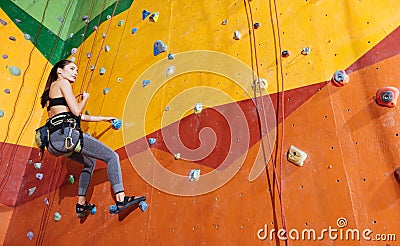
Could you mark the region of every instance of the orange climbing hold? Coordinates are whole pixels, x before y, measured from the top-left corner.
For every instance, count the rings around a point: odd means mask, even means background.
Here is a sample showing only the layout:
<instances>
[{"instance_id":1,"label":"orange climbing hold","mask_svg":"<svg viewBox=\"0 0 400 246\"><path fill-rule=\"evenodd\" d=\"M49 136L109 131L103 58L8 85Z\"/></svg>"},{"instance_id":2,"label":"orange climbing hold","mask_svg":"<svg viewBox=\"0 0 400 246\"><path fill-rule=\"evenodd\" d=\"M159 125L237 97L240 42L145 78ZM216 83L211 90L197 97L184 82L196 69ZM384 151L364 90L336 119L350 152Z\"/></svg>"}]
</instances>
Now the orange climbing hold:
<instances>
[{"instance_id":1,"label":"orange climbing hold","mask_svg":"<svg viewBox=\"0 0 400 246\"><path fill-rule=\"evenodd\" d=\"M376 102L379 106L391 108L395 107L396 105L399 94L399 90L397 88L393 87L386 87L379 89L376 93L376 99L375 97Z\"/></svg>"},{"instance_id":2,"label":"orange climbing hold","mask_svg":"<svg viewBox=\"0 0 400 246\"><path fill-rule=\"evenodd\" d=\"M332 77L331 82L334 86L341 87L349 83L349 77L344 70L337 70Z\"/></svg>"}]
</instances>

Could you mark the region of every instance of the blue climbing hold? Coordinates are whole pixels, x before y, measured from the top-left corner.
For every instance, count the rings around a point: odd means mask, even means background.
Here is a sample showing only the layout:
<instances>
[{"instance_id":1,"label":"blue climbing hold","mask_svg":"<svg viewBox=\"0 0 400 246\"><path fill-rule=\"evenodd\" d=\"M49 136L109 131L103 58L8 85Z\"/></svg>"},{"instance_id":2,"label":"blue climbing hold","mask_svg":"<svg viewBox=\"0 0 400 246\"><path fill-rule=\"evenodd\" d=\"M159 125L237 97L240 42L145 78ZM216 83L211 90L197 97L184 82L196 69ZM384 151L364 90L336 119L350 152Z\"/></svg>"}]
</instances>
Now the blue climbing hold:
<instances>
[{"instance_id":1,"label":"blue climbing hold","mask_svg":"<svg viewBox=\"0 0 400 246\"><path fill-rule=\"evenodd\" d=\"M109 212L111 213L115 213L118 209L118 207L114 204L115 205L111 205L109 208Z\"/></svg>"},{"instance_id":2,"label":"blue climbing hold","mask_svg":"<svg viewBox=\"0 0 400 246\"><path fill-rule=\"evenodd\" d=\"M8 57L8 55L7 54L3 54L2 57L3 59L7 59Z\"/></svg>"},{"instance_id":3,"label":"blue climbing hold","mask_svg":"<svg viewBox=\"0 0 400 246\"><path fill-rule=\"evenodd\" d=\"M10 94L10 89L6 88L8 89L4 89L4 91L6 94Z\"/></svg>"},{"instance_id":4,"label":"blue climbing hold","mask_svg":"<svg viewBox=\"0 0 400 246\"><path fill-rule=\"evenodd\" d=\"M4 113L1 109L0 112L0 118L4 116Z\"/></svg>"},{"instance_id":5,"label":"blue climbing hold","mask_svg":"<svg viewBox=\"0 0 400 246\"><path fill-rule=\"evenodd\" d=\"M132 28L132 29L131 33L134 34L137 32L138 28Z\"/></svg>"},{"instance_id":6,"label":"blue climbing hold","mask_svg":"<svg viewBox=\"0 0 400 246\"><path fill-rule=\"evenodd\" d=\"M150 145L154 145L156 143L156 139L154 138L149 138L148 141Z\"/></svg>"},{"instance_id":7,"label":"blue climbing hold","mask_svg":"<svg viewBox=\"0 0 400 246\"><path fill-rule=\"evenodd\" d=\"M142 20L145 20L147 16L151 14L152 13L146 10L143 10L142 13Z\"/></svg>"},{"instance_id":8,"label":"blue climbing hold","mask_svg":"<svg viewBox=\"0 0 400 246\"><path fill-rule=\"evenodd\" d=\"M0 23L4 26L8 25L7 24L7 22L2 19L0 19Z\"/></svg>"},{"instance_id":9,"label":"blue climbing hold","mask_svg":"<svg viewBox=\"0 0 400 246\"><path fill-rule=\"evenodd\" d=\"M154 56L156 56L163 52L165 52L167 50L167 46L162 42L164 41L158 40L154 43L153 51L154 49Z\"/></svg>"},{"instance_id":10,"label":"blue climbing hold","mask_svg":"<svg viewBox=\"0 0 400 246\"><path fill-rule=\"evenodd\" d=\"M114 119L113 121L112 119L111 125L113 129L118 130L119 130L122 125L122 121L119 119Z\"/></svg>"},{"instance_id":11,"label":"blue climbing hold","mask_svg":"<svg viewBox=\"0 0 400 246\"><path fill-rule=\"evenodd\" d=\"M145 201L141 201L139 204L139 208L140 208L142 212L145 212L148 206L148 205Z\"/></svg>"},{"instance_id":12,"label":"blue climbing hold","mask_svg":"<svg viewBox=\"0 0 400 246\"><path fill-rule=\"evenodd\" d=\"M150 80L143 80L142 82L142 86L145 87L149 84L150 84Z\"/></svg>"},{"instance_id":13,"label":"blue climbing hold","mask_svg":"<svg viewBox=\"0 0 400 246\"><path fill-rule=\"evenodd\" d=\"M104 88L103 91L104 94L106 95L110 90L110 88Z\"/></svg>"},{"instance_id":14,"label":"blue climbing hold","mask_svg":"<svg viewBox=\"0 0 400 246\"><path fill-rule=\"evenodd\" d=\"M97 210L95 206L90 210L90 214L93 215L97 212Z\"/></svg>"},{"instance_id":15,"label":"blue climbing hold","mask_svg":"<svg viewBox=\"0 0 400 246\"><path fill-rule=\"evenodd\" d=\"M174 54L170 53L168 55L168 60L173 60L175 58Z\"/></svg>"}]
</instances>

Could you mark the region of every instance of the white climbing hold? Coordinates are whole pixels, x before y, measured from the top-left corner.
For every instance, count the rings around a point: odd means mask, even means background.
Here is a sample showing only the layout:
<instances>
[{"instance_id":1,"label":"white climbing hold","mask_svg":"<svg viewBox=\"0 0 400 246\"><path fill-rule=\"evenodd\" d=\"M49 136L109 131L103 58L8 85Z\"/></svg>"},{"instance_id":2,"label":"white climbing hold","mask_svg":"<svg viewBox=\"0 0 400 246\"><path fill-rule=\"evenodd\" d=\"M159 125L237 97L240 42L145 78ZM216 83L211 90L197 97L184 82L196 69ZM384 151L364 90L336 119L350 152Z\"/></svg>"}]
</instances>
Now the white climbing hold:
<instances>
[{"instance_id":1,"label":"white climbing hold","mask_svg":"<svg viewBox=\"0 0 400 246\"><path fill-rule=\"evenodd\" d=\"M202 111L202 103L199 102L195 105L194 110L195 115L196 114L200 114Z\"/></svg>"},{"instance_id":2,"label":"white climbing hold","mask_svg":"<svg viewBox=\"0 0 400 246\"><path fill-rule=\"evenodd\" d=\"M309 55L311 50L310 51L310 47L305 47L304 49L303 47L301 54L304 55Z\"/></svg>"},{"instance_id":3,"label":"white climbing hold","mask_svg":"<svg viewBox=\"0 0 400 246\"><path fill-rule=\"evenodd\" d=\"M189 181L194 182L199 180L200 176L200 169L192 169L189 174Z\"/></svg>"},{"instance_id":4,"label":"white climbing hold","mask_svg":"<svg viewBox=\"0 0 400 246\"><path fill-rule=\"evenodd\" d=\"M111 15L107 15L107 17L106 17L108 20L111 19Z\"/></svg>"},{"instance_id":5,"label":"white climbing hold","mask_svg":"<svg viewBox=\"0 0 400 246\"><path fill-rule=\"evenodd\" d=\"M71 57L70 60L71 62L75 62L76 60L76 58L75 57Z\"/></svg>"},{"instance_id":6,"label":"white climbing hold","mask_svg":"<svg viewBox=\"0 0 400 246\"><path fill-rule=\"evenodd\" d=\"M43 173L38 173L37 172L36 177L38 180L42 180L44 175Z\"/></svg>"},{"instance_id":7,"label":"white climbing hold","mask_svg":"<svg viewBox=\"0 0 400 246\"><path fill-rule=\"evenodd\" d=\"M91 52L87 52L87 55L86 53L87 58L90 58L91 56Z\"/></svg>"},{"instance_id":8,"label":"white climbing hold","mask_svg":"<svg viewBox=\"0 0 400 246\"><path fill-rule=\"evenodd\" d=\"M42 163L41 162L38 162L34 163L34 165L35 169L39 170L41 167Z\"/></svg>"},{"instance_id":9,"label":"white climbing hold","mask_svg":"<svg viewBox=\"0 0 400 246\"><path fill-rule=\"evenodd\" d=\"M294 164L299 166L303 166L303 164L307 157L307 154L294 146L290 146L288 153L287 152L287 157L290 162Z\"/></svg>"},{"instance_id":10,"label":"white climbing hold","mask_svg":"<svg viewBox=\"0 0 400 246\"><path fill-rule=\"evenodd\" d=\"M106 69L102 67L100 69L100 75L103 75L106 71Z\"/></svg>"},{"instance_id":11,"label":"white climbing hold","mask_svg":"<svg viewBox=\"0 0 400 246\"><path fill-rule=\"evenodd\" d=\"M90 69L92 72L95 68L95 66L93 65L92 66L91 64Z\"/></svg>"},{"instance_id":12,"label":"white climbing hold","mask_svg":"<svg viewBox=\"0 0 400 246\"><path fill-rule=\"evenodd\" d=\"M28 34L24 34L24 38L27 40L30 40L31 38L32 37Z\"/></svg>"},{"instance_id":13,"label":"white climbing hold","mask_svg":"<svg viewBox=\"0 0 400 246\"><path fill-rule=\"evenodd\" d=\"M72 56L73 55L77 53L77 48L72 48L71 51Z\"/></svg>"},{"instance_id":14,"label":"white climbing hold","mask_svg":"<svg viewBox=\"0 0 400 246\"><path fill-rule=\"evenodd\" d=\"M259 89L264 90L268 87L268 83L266 79L262 78L258 78L260 79L257 79L253 82L252 87L253 90L259 91Z\"/></svg>"},{"instance_id":15,"label":"white climbing hold","mask_svg":"<svg viewBox=\"0 0 400 246\"><path fill-rule=\"evenodd\" d=\"M69 35L68 33L68 38L71 39L73 37L74 33L70 33Z\"/></svg>"},{"instance_id":16,"label":"white climbing hold","mask_svg":"<svg viewBox=\"0 0 400 246\"><path fill-rule=\"evenodd\" d=\"M110 51L110 46L108 45L105 46L105 51L108 52Z\"/></svg>"},{"instance_id":17,"label":"white climbing hold","mask_svg":"<svg viewBox=\"0 0 400 246\"><path fill-rule=\"evenodd\" d=\"M222 25L227 25L228 23L228 19L226 19L222 21Z\"/></svg>"},{"instance_id":18,"label":"white climbing hold","mask_svg":"<svg viewBox=\"0 0 400 246\"><path fill-rule=\"evenodd\" d=\"M165 109L165 111L170 111L170 106L168 105Z\"/></svg>"},{"instance_id":19,"label":"white climbing hold","mask_svg":"<svg viewBox=\"0 0 400 246\"><path fill-rule=\"evenodd\" d=\"M174 157L177 161L178 160L181 158L181 154L180 153L176 153L175 155L174 153Z\"/></svg>"},{"instance_id":20,"label":"white climbing hold","mask_svg":"<svg viewBox=\"0 0 400 246\"><path fill-rule=\"evenodd\" d=\"M102 37L105 38L106 38L106 34L104 33L102 33Z\"/></svg>"},{"instance_id":21,"label":"white climbing hold","mask_svg":"<svg viewBox=\"0 0 400 246\"><path fill-rule=\"evenodd\" d=\"M36 188L37 187L33 187L29 189L28 190L28 195L30 196L35 192Z\"/></svg>"},{"instance_id":22,"label":"white climbing hold","mask_svg":"<svg viewBox=\"0 0 400 246\"><path fill-rule=\"evenodd\" d=\"M118 83L120 83L124 80L120 77L117 79Z\"/></svg>"},{"instance_id":23,"label":"white climbing hold","mask_svg":"<svg viewBox=\"0 0 400 246\"><path fill-rule=\"evenodd\" d=\"M174 72L174 66L171 66L167 68L166 73L166 77L167 77L171 76Z\"/></svg>"},{"instance_id":24,"label":"white climbing hold","mask_svg":"<svg viewBox=\"0 0 400 246\"><path fill-rule=\"evenodd\" d=\"M31 231L27 232L27 235L26 235L29 240L32 240L34 236L34 233Z\"/></svg>"},{"instance_id":25,"label":"white climbing hold","mask_svg":"<svg viewBox=\"0 0 400 246\"><path fill-rule=\"evenodd\" d=\"M154 12L149 18L149 20L155 23L155 21L156 23L159 17L159 12Z\"/></svg>"},{"instance_id":26,"label":"white climbing hold","mask_svg":"<svg viewBox=\"0 0 400 246\"><path fill-rule=\"evenodd\" d=\"M238 40L242 39L241 38L241 34L237 29L234 33L233 39Z\"/></svg>"},{"instance_id":27,"label":"white climbing hold","mask_svg":"<svg viewBox=\"0 0 400 246\"><path fill-rule=\"evenodd\" d=\"M45 197L43 201L46 205L49 205L49 202L47 198Z\"/></svg>"}]
</instances>

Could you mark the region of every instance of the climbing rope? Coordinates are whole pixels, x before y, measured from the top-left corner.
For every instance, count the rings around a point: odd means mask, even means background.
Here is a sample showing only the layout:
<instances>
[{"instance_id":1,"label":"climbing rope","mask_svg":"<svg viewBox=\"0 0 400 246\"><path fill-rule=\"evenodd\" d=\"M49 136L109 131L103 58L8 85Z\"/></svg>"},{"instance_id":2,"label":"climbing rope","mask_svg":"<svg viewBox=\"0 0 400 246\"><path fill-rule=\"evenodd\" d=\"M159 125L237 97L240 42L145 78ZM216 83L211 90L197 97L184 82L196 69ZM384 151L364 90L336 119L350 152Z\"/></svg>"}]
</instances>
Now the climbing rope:
<instances>
[{"instance_id":1,"label":"climbing rope","mask_svg":"<svg viewBox=\"0 0 400 246\"><path fill-rule=\"evenodd\" d=\"M79 54L78 58L76 62L77 65L79 65L80 60L81 60L83 47L84 47L84 41L86 37L87 30L89 26L89 24L88 22L85 26L83 34L81 38L81 42L77 53ZM90 23L91 14L93 9L94 1L96 0L92 0L91 3L87 18L89 21Z\"/></svg>"},{"instance_id":2,"label":"climbing rope","mask_svg":"<svg viewBox=\"0 0 400 246\"><path fill-rule=\"evenodd\" d=\"M276 156L272 159L273 167L273 172L274 178L277 188L280 202L280 206L282 221L283 230L287 231L286 224L286 219L283 206L282 197L282 159L283 153L284 131L284 80L283 71L282 58L279 54L279 65L278 69L280 70L281 82L281 92L279 93L279 86L278 89L278 93L280 94L280 101L278 101L277 108L278 115L277 116L277 126L279 126L279 121L280 115L282 118L281 137L281 141L276 141L280 143L276 152ZM263 112L265 122L267 123L265 112L263 109L263 98L261 88L259 68L258 61L257 50L256 52L257 43L254 28L254 23L251 5L249 0L248 3L252 30L254 51L256 66L257 78L259 93L262 102L261 104L261 108ZM277 12L277 7L276 0L274 0L274 6L276 26L278 34L278 42L279 53L280 55L282 51L281 40L280 32L279 23ZM259 108L256 98L255 97L255 101L257 109L257 114L259 118L259 125L261 122ZM277 164L277 159L279 159L280 171L279 177L278 179L276 166ZM263 141L261 140L265 164L267 163ZM260 126L260 134L262 139L262 126ZM288 241L286 239L285 244L288 245ZM269 145L271 140L268 137ZM268 124L266 128L268 131ZM280 137L278 133L277 138ZM269 146L270 150L271 152L271 146ZM270 3L271 6L271 0Z\"/></svg>"}]
</instances>

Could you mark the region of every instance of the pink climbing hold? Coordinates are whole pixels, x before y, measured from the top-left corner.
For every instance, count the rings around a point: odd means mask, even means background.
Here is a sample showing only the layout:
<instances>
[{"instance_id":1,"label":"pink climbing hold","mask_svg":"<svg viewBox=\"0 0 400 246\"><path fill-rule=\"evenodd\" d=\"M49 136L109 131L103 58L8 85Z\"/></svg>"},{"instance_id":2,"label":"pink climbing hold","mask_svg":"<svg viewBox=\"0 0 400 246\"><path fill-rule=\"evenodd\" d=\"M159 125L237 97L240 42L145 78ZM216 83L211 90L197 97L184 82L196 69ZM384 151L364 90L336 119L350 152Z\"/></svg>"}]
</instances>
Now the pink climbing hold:
<instances>
[{"instance_id":1,"label":"pink climbing hold","mask_svg":"<svg viewBox=\"0 0 400 246\"><path fill-rule=\"evenodd\" d=\"M2 19L0 19L0 23L4 26L8 25L7 24L7 22Z\"/></svg>"}]
</instances>

